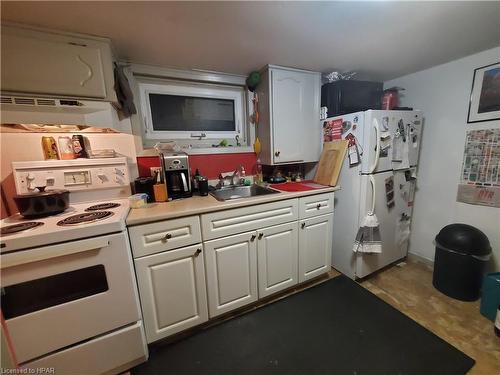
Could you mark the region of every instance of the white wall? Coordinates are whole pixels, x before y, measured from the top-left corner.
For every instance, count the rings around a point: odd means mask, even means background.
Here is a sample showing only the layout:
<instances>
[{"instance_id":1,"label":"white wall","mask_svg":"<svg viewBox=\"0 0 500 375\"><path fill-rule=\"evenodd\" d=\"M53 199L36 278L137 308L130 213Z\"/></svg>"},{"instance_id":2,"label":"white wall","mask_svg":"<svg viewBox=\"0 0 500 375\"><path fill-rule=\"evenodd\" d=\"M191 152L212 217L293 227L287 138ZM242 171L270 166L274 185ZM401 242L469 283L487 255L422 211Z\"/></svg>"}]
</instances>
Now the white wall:
<instances>
[{"instance_id":1,"label":"white wall","mask_svg":"<svg viewBox=\"0 0 500 375\"><path fill-rule=\"evenodd\" d=\"M406 89L400 105L409 106L423 110L425 119L419 167L418 189L415 198L415 206L409 252L433 260L434 256L433 240L438 231L444 226L451 223L467 223L480 229L489 237L494 252L493 259L496 269L500 269L500 208L485 207L456 202L457 185L459 184L466 131L489 128L500 128L500 121L493 121L471 124L467 124L468 105L474 69L500 61L500 46L486 51L386 82L384 87L400 86Z\"/></svg>"}]
</instances>

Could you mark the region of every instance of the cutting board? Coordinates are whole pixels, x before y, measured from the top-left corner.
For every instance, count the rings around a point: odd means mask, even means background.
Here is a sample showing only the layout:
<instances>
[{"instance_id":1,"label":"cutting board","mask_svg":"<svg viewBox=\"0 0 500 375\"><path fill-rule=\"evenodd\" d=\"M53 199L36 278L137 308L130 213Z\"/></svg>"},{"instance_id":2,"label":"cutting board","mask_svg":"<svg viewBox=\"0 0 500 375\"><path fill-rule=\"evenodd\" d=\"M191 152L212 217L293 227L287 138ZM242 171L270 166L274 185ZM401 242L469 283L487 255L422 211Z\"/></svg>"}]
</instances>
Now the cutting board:
<instances>
[{"instance_id":1,"label":"cutting board","mask_svg":"<svg viewBox=\"0 0 500 375\"><path fill-rule=\"evenodd\" d=\"M346 153L349 141L345 140L338 140L330 142L324 142L323 149L315 176L314 181L319 184L332 186L336 186L338 179Z\"/></svg>"}]
</instances>

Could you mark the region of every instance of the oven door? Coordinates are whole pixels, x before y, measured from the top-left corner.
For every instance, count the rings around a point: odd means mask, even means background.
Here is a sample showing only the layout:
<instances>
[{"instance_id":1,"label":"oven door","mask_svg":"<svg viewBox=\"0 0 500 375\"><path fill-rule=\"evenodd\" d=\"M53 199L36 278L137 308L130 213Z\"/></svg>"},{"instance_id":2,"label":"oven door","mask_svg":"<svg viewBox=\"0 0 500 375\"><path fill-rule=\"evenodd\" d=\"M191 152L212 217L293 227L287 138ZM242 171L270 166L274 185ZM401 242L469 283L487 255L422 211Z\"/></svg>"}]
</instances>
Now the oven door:
<instances>
[{"instance_id":1,"label":"oven door","mask_svg":"<svg viewBox=\"0 0 500 375\"><path fill-rule=\"evenodd\" d=\"M141 318L128 238L126 232L31 249L2 255L1 260L2 273L1 278L2 293L1 306L12 340L17 359L21 363L137 321Z\"/></svg>"}]
</instances>

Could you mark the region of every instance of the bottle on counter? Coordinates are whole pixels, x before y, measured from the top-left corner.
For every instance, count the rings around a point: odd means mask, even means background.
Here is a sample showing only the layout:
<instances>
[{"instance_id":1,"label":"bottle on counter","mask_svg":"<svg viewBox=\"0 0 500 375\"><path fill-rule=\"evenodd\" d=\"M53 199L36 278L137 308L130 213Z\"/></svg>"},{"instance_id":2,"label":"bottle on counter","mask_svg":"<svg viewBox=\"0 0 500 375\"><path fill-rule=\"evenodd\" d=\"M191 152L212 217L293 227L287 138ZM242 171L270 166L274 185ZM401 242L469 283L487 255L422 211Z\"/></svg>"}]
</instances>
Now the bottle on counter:
<instances>
[{"instance_id":1,"label":"bottle on counter","mask_svg":"<svg viewBox=\"0 0 500 375\"><path fill-rule=\"evenodd\" d=\"M166 202L168 198L167 190L166 185L162 177L162 175L161 171L157 173L156 178L156 183L153 187L154 194L154 198L156 202Z\"/></svg>"},{"instance_id":2,"label":"bottle on counter","mask_svg":"<svg viewBox=\"0 0 500 375\"><path fill-rule=\"evenodd\" d=\"M56 142L54 138L50 136L43 136L42 139L42 146L45 159L46 160L55 159L55 160L59 159L58 152L58 150Z\"/></svg>"},{"instance_id":3,"label":"bottle on counter","mask_svg":"<svg viewBox=\"0 0 500 375\"><path fill-rule=\"evenodd\" d=\"M71 138L68 136L60 136L58 139L60 157L62 160L66 160L75 159L75 155L73 147Z\"/></svg>"},{"instance_id":4,"label":"bottle on counter","mask_svg":"<svg viewBox=\"0 0 500 375\"><path fill-rule=\"evenodd\" d=\"M259 185L263 183L263 174L262 165L259 157L257 160L256 168L255 183Z\"/></svg>"},{"instance_id":5,"label":"bottle on counter","mask_svg":"<svg viewBox=\"0 0 500 375\"><path fill-rule=\"evenodd\" d=\"M198 168L195 170L195 174L193 176L193 180L192 178L193 184L193 191L195 192L199 190L199 182L201 178L202 177Z\"/></svg>"}]
</instances>

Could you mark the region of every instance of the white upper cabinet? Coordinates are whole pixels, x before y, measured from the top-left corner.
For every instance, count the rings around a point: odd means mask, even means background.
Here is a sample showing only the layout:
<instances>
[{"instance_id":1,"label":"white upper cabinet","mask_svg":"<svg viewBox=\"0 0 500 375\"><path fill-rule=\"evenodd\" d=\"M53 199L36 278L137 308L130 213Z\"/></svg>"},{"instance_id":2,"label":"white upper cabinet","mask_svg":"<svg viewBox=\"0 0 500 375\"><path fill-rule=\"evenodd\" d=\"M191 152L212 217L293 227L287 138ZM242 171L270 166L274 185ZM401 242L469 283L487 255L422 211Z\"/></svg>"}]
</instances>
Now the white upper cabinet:
<instances>
[{"instance_id":1,"label":"white upper cabinet","mask_svg":"<svg viewBox=\"0 0 500 375\"><path fill-rule=\"evenodd\" d=\"M288 163L315 162L319 160L321 148L321 129L319 125L320 97L320 73L274 66L268 66L262 73L262 81L258 87L260 120L256 130L263 148L260 157L262 163L270 165Z\"/></svg>"},{"instance_id":2,"label":"white upper cabinet","mask_svg":"<svg viewBox=\"0 0 500 375\"><path fill-rule=\"evenodd\" d=\"M2 30L1 51L2 56L1 85L2 92L6 92L47 96L59 96L75 98L90 98L104 100L115 101L116 97L113 87L114 83L111 48L108 40L101 38L87 38L56 34L9 26L3 26Z\"/></svg>"}]
</instances>

